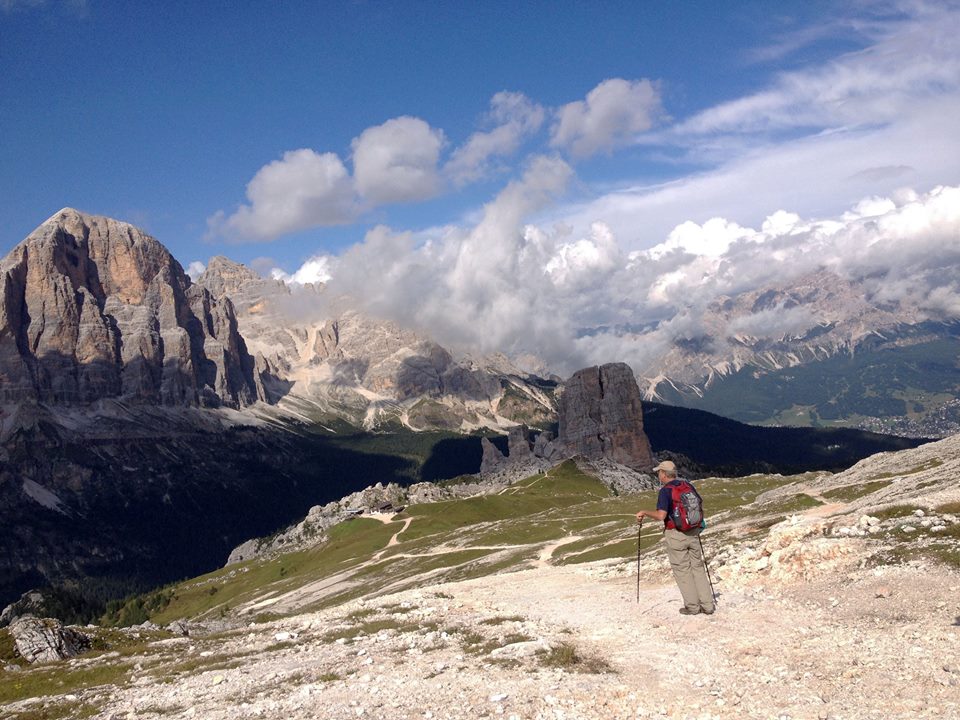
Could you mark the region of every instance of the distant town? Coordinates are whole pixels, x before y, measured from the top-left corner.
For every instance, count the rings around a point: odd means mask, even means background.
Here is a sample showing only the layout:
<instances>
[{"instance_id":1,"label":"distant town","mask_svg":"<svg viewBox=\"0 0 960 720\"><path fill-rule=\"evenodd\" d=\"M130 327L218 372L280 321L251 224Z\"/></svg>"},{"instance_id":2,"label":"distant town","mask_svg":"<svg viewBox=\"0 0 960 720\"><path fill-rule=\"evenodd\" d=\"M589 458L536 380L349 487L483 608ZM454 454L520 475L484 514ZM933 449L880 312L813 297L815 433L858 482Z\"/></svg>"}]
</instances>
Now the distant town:
<instances>
[{"instance_id":1,"label":"distant town","mask_svg":"<svg viewBox=\"0 0 960 720\"><path fill-rule=\"evenodd\" d=\"M857 425L861 429L881 433L910 437L941 438L960 432L960 399L955 398L945 403L935 411L920 418L900 417L878 418L866 418Z\"/></svg>"}]
</instances>

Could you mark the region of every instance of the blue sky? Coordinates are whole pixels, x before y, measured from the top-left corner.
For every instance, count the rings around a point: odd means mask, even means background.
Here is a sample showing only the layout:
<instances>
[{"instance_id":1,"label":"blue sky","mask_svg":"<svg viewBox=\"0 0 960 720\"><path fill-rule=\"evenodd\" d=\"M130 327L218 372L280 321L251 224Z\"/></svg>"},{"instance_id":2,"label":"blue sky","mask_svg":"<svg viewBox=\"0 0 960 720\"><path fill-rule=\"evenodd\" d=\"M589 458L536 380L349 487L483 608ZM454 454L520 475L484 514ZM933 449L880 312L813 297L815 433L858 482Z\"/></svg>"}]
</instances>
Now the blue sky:
<instances>
[{"instance_id":1,"label":"blue sky","mask_svg":"<svg viewBox=\"0 0 960 720\"><path fill-rule=\"evenodd\" d=\"M137 3L96 0L0 0L0 250L5 252L65 205L131 222L156 235L195 276L212 255L222 254L294 283L326 281L325 306L300 309L319 317L340 311L334 301L425 331L454 350L536 355L557 370L626 359L639 371L673 347L677 338L697 336L710 301L825 271L856 281L874 277L882 301L902 303L916 320L960 317L960 3L914 0L769 2ZM783 308L742 321L752 335L798 331L832 320Z\"/></svg>"},{"instance_id":2,"label":"blue sky","mask_svg":"<svg viewBox=\"0 0 960 720\"><path fill-rule=\"evenodd\" d=\"M352 3L152 3L1 0L0 5L0 245L4 252L62 205L112 216L143 226L169 246L184 265L220 252L245 262L267 255L289 270L322 249L336 251L358 240L377 223L413 230L455 222L494 197L507 181L520 173L527 155L545 146L549 117L486 177L410 201L392 202L348 214L348 222L284 232L280 237L241 237L229 230L211 237L206 222L219 210L230 216L245 199L245 187L260 168L299 148L338 155L350 170L351 141L365 130L397 117L416 117L443 133L441 162L485 125L492 97L502 91L520 93L549 111L582 99L601 82L613 78L656 83L662 109L653 129L662 129L720 103L764 89L782 70L802 67L869 43L855 28L861 20L831 3L704 2L596 3ZM576 183L563 194L566 201L585 200L616 187L679 178L711 162L679 157L675 148L620 143L576 160ZM889 14L884 8L864 10L867 17Z\"/></svg>"}]
</instances>

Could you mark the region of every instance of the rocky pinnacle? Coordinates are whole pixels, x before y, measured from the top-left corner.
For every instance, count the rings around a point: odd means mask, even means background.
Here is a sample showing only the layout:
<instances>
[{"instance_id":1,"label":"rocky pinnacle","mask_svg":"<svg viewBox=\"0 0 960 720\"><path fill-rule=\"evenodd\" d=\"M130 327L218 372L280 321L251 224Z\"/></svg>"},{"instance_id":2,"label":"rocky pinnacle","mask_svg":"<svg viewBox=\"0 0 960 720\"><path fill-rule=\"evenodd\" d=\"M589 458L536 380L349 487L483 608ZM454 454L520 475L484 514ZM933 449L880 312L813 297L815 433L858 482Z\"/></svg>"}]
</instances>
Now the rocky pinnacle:
<instances>
[{"instance_id":1,"label":"rocky pinnacle","mask_svg":"<svg viewBox=\"0 0 960 720\"><path fill-rule=\"evenodd\" d=\"M624 363L613 363L579 370L566 382L559 409L559 439L570 455L581 455L593 459L607 459L638 470L648 470L654 465L649 441L644 432L640 390L630 367Z\"/></svg>"}]
</instances>

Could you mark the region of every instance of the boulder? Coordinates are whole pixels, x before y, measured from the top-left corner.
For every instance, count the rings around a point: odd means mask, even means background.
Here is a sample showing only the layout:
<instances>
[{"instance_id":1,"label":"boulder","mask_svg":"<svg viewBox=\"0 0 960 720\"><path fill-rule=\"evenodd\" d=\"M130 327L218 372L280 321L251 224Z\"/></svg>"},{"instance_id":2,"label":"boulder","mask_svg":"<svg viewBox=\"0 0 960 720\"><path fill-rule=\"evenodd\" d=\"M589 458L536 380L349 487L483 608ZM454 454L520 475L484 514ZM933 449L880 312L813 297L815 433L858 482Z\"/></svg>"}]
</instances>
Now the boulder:
<instances>
[{"instance_id":1,"label":"boulder","mask_svg":"<svg viewBox=\"0 0 960 720\"><path fill-rule=\"evenodd\" d=\"M30 590L22 595L19 599L6 606L0 614L0 627L5 627L19 617L29 615L36 615L42 613L46 603L46 601L42 593L36 590Z\"/></svg>"},{"instance_id":2,"label":"boulder","mask_svg":"<svg viewBox=\"0 0 960 720\"><path fill-rule=\"evenodd\" d=\"M23 616L13 621L9 627L9 631L21 656L30 663L47 662L62 660L75 656L89 649L91 645L90 638L76 630L64 626L59 620L48 618L38 618L31 616Z\"/></svg>"}]
</instances>

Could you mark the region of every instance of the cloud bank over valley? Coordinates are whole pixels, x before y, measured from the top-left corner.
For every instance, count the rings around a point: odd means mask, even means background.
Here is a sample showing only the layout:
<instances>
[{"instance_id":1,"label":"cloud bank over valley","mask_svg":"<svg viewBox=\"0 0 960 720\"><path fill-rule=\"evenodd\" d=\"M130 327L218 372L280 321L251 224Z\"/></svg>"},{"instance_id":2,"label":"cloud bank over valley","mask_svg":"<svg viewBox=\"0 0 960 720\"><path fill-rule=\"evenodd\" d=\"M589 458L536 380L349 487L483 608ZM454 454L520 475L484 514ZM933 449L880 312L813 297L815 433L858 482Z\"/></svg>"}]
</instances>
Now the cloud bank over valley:
<instances>
[{"instance_id":1,"label":"cloud bank over valley","mask_svg":"<svg viewBox=\"0 0 960 720\"><path fill-rule=\"evenodd\" d=\"M755 229L720 218L677 226L661 244L644 251L626 251L606 224L596 221L585 235L572 234L569 227L532 225L524 220L561 192L573 176L569 165L557 158L537 157L521 177L484 208L480 221L471 227L449 227L429 240L377 226L363 241L339 256L317 255L291 275L276 275L295 282L326 281L322 312L334 313L343 307L359 307L372 314L427 332L440 342L465 351L534 353L560 374L584 365L624 359L642 373L674 346L716 331L702 326L701 317L719 299L769 287L785 287L815 272L861 284L871 304L896 307L913 321L960 319L960 187L941 186L921 195L906 189L890 197L865 199L834 219L810 219L780 209ZM839 318L816 314L810 307L778 305L735 318L724 331L729 335L776 338L797 335Z\"/></svg>"}]
</instances>

